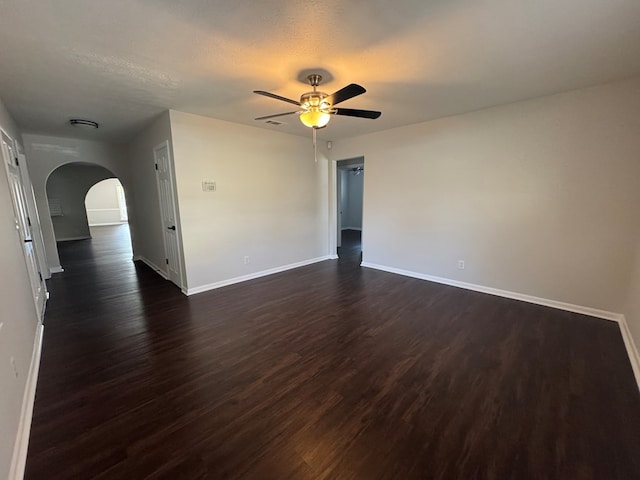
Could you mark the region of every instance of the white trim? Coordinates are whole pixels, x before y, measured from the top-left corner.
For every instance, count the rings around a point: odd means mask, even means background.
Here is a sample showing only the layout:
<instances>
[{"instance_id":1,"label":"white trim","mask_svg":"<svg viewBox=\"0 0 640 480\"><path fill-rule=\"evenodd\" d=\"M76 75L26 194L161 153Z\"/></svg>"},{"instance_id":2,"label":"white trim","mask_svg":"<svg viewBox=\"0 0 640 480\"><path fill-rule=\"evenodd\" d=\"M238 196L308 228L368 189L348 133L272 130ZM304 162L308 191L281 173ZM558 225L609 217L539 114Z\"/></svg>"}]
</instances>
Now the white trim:
<instances>
[{"instance_id":1,"label":"white trim","mask_svg":"<svg viewBox=\"0 0 640 480\"><path fill-rule=\"evenodd\" d=\"M90 208L92 209L87 208L86 210L87 212L102 211L114 211L120 212L120 208Z\"/></svg>"},{"instance_id":2,"label":"white trim","mask_svg":"<svg viewBox=\"0 0 640 480\"><path fill-rule=\"evenodd\" d=\"M22 480L24 475L33 411L42 348L44 325L39 324L36 333L32 354L31 363L24 393L20 418L20 422L15 441L9 476L9 480Z\"/></svg>"},{"instance_id":3,"label":"white trim","mask_svg":"<svg viewBox=\"0 0 640 480\"><path fill-rule=\"evenodd\" d=\"M168 280L168 276L166 272L165 271L161 269L152 262L145 257L140 255L134 255L132 259L134 260L132 261L141 261L144 263L166 280Z\"/></svg>"},{"instance_id":4,"label":"white trim","mask_svg":"<svg viewBox=\"0 0 640 480\"><path fill-rule=\"evenodd\" d=\"M165 257L169 258L166 238L165 223L163 208L164 203L161 194L159 174L157 158L157 151L166 148L167 154L169 183L170 183L171 204L170 207L173 214L173 219L175 224L176 244L178 251L177 257L178 265L179 283L174 282L169 276L169 270L167 270L167 279L171 281L183 290L186 286L184 266L184 252L181 225L179 214L177 187L175 172L175 167L172 149L168 139L153 147L153 154L155 169L156 188L160 209L160 216Z\"/></svg>"},{"instance_id":5,"label":"white trim","mask_svg":"<svg viewBox=\"0 0 640 480\"><path fill-rule=\"evenodd\" d=\"M60 238L56 238L56 242L74 241L79 240L85 240L93 238L90 236L78 236L76 237L70 237Z\"/></svg>"},{"instance_id":6,"label":"white trim","mask_svg":"<svg viewBox=\"0 0 640 480\"><path fill-rule=\"evenodd\" d=\"M270 275L297 268L311 264L321 262L333 258L329 255L324 255L326 256L319 257L261 271L213 283L191 288L187 288L186 293L183 289L186 295L191 295L211 290L261 277Z\"/></svg>"},{"instance_id":7,"label":"white trim","mask_svg":"<svg viewBox=\"0 0 640 480\"><path fill-rule=\"evenodd\" d=\"M622 314L557 301L494 288L424 274L380 265L362 261L361 266L419 279L498 296L550 307L616 322L617 321L639 391L640 389L640 356L628 326L626 317Z\"/></svg>"},{"instance_id":8,"label":"white trim","mask_svg":"<svg viewBox=\"0 0 640 480\"><path fill-rule=\"evenodd\" d=\"M88 223L89 227L104 226L116 226L123 225L128 223L128 221L119 221L117 222L97 223Z\"/></svg>"},{"instance_id":9,"label":"white trim","mask_svg":"<svg viewBox=\"0 0 640 480\"><path fill-rule=\"evenodd\" d=\"M63 273L64 271L63 267L59 265L52 267L49 268L50 273L52 274L59 273Z\"/></svg>"},{"instance_id":10,"label":"white trim","mask_svg":"<svg viewBox=\"0 0 640 480\"><path fill-rule=\"evenodd\" d=\"M327 259L333 260L337 259L340 257L336 254L331 254L327 256L329 258Z\"/></svg>"},{"instance_id":11,"label":"white trim","mask_svg":"<svg viewBox=\"0 0 640 480\"><path fill-rule=\"evenodd\" d=\"M634 341L629 329L626 317L622 314L619 324L622 337L630 360L631 366L639 389L640 391L640 357Z\"/></svg>"},{"instance_id":12,"label":"white trim","mask_svg":"<svg viewBox=\"0 0 640 480\"><path fill-rule=\"evenodd\" d=\"M584 306L576 305L558 301L494 288L425 274L385 266L366 262L362 262L360 266L379 270L447 285L503 297L522 301L595 317L617 322L621 322L622 314L606 311Z\"/></svg>"}]
</instances>

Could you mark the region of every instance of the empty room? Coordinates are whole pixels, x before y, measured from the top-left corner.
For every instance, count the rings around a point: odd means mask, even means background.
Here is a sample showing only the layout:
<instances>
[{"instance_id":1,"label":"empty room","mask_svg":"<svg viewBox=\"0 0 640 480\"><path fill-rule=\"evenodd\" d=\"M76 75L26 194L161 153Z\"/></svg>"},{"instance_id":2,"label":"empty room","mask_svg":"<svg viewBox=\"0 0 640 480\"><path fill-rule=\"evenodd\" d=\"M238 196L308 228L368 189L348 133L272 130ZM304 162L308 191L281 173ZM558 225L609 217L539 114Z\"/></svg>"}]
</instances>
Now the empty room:
<instances>
[{"instance_id":1,"label":"empty room","mask_svg":"<svg viewBox=\"0 0 640 480\"><path fill-rule=\"evenodd\" d=\"M0 129L3 167L0 171L0 477L12 480L112 479L401 480L426 479L640 479L640 57L640 3L636 0L499 0L357 1L283 0L215 2L59 0L55 2L8 0L0 2Z\"/></svg>"}]
</instances>

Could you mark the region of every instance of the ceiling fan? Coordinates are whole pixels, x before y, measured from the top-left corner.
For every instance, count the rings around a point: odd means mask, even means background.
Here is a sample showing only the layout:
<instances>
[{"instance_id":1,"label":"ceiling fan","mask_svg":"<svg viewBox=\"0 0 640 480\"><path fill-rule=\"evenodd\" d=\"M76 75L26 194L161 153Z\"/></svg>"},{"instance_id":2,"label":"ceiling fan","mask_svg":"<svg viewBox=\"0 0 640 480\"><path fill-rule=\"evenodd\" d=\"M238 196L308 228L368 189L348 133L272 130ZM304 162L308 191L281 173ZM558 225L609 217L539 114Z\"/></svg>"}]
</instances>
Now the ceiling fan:
<instances>
[{"instance_id":1,"label":"ceiling fan","mask_svg":"<svg viewBox=\"0 0 640 480\"><path fill-rule=\"evenodd\" d=\"M357 84L350 84L330 95L317 90L322 80L322 76L318 74L312 74L307 77L313 91L302 94L299 101L286 98L269 92L257 90L254 93L286 102L298 106L300 110L258 117L254 120L265 120L288 115L299 114L301 122L306 126L314 129L314 134L317 129L324 128L328 123L332 115L338 115L374 119L380 118L381 112L377 111L334 107L340 103L366 92L365 88Z\"/></svg>"}]
</instances>

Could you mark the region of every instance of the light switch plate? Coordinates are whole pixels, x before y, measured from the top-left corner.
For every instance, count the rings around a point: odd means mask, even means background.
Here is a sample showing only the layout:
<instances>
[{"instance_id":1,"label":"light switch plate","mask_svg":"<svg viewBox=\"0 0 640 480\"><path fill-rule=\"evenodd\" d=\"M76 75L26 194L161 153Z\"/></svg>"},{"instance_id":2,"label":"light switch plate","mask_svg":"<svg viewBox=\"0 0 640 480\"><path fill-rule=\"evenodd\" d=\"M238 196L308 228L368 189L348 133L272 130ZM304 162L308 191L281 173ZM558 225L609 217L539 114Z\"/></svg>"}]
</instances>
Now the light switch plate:
<instances>
[{"instance_id":1,"label":"light switch plate","mask_svg":"<svg viewBox=\"0 0 640 480\"><path fill-rule=\"evenodd\" d=\"M203 180L202 183L202 191L205 192L215 192L216 190L216 184L214 181L208 180Z\"/></svg>"}]
</instances>

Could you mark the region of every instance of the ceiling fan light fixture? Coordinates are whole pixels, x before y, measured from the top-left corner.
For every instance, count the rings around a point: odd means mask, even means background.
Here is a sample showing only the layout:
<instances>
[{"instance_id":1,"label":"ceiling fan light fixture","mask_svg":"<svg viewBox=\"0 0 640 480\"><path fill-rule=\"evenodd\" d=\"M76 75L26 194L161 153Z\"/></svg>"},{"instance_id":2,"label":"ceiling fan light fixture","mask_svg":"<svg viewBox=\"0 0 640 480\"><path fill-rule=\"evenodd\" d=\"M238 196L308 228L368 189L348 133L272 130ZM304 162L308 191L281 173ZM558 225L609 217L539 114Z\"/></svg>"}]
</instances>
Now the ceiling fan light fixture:
<instances>
[{"instance_id":1,"label":"ceiling fan light fixture","mask_svg":"<svg viewBox=\"0 0 640 480\"><path fill-rule=\"evenodd\" d=\"M343 108L334 108L336 105L366 92L365 88L354 83L348 85L330 95L317 89L322 79L320 74L311 74L307 78L314 91L303 93L298 101L269 92L255 89L254 93L299 106L301 110L275 114L254 118L260 121L288 115L298 114L303 125L314 129L314 139L315 137L315 130L325 127L329 122L332 115L336 115L374 119L379 118L382 113L378 111Z\"/></svg>"},{"instance_id":2,"label":"ceiling fan light fixture","mask_svg":"<svg viewBox=\"0 0 640 480\"><path fill-rule=\"evenodd\" d=\"M312 108L302 113L299 118L304 125L311 128L321 128L327 125L331 117L331 115L318 109L314 109Z\"/></svg>"}]
</instances>

